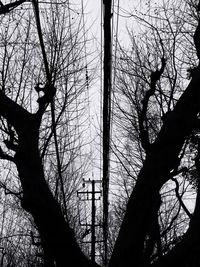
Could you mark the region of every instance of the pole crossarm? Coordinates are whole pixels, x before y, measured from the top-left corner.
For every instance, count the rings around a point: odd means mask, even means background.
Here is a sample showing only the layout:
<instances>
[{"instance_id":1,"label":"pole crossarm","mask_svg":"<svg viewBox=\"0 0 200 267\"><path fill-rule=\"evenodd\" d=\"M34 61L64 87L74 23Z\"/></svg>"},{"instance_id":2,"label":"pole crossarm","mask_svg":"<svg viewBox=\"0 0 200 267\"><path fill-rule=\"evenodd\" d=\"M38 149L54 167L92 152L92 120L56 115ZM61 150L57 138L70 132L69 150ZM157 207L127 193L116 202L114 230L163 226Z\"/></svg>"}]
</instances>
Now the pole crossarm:
<instances>
[{"instance_id":1,"label":"pole crossarm","mask_svg":"<svg viewBox=\"0 0 200 267\"><path fill-rule=\"evenodd\" d=\"M84 241L81 243L87 243L91 244L91 260L94 264L95 263L96 251L96 243L98 243L103 242L96 239L96 227L102 227L102 225L100 224L96 224L96 206L95 201L100 200L100 197L96 198L96 194L102 194L102 191L96 191L95 188L95 184L98 183L102 183L102 181L100 180L93 180L89 179L87 180L83 180L83 187L85 187L85 184L91 184L91 190L89 191L79 191L78 190L77 195L81 201L91 201L91 223L89 224L88 223L84 224L80 223L81 226L85 226L87 232L87 227L89 226L90 228L90 229L84 236L84 237L89 234L91 234L91 240L89 241ZM81 200L81 195L87 196L82 199Z\"/></svg>"}]
</instances>

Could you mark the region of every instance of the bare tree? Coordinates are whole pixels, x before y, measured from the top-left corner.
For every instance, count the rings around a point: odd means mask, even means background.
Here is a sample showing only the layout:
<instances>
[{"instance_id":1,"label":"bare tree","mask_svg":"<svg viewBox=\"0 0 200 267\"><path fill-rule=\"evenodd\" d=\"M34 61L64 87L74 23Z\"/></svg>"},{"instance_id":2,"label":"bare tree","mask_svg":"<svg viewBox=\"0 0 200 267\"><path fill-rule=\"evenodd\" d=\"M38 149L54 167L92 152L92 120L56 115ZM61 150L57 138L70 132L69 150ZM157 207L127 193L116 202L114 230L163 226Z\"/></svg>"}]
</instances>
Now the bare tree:
<instances>
[{"instance_id":1,"label":"bare tree","mask_svg":"<svg viewBox=\"0 0 200 267\"><path fill-rule=\"evenodd\" d=\"M188 246L198 246L194 236L190 235L193 230L192 223L196 214L198 203L192 216L192 206L190 212L184 202L190 194L196 195L196 189L189 184L187 177L193 169L198 170L190 156L196 154L198 150L196 144L196 150L191 149L191 143L195 135L198 141L198 127L194 121L198 121L198 104L194 104L192 96L198 83L193 80L198 77L193 75L198 69L198 61L195 54L195 47L198 56L198 25L195 31L195 25L199 20L196 2L189 5L182 1L173 4L164 2L162 7L154 8L147 14L129 14L129 16L140 21L141 31L137 37L130 29L131 49L126 50L119 45L120 49L116 73L117 73L114 98L115 102L114 112L116 120L116 128L122 130L117 132L117 143L113 147L113 151L121 167L123 176L119 184L124 183L124 196L130 192L130 183L133 190L126 207L120 216L124 217L111 259L110 266L132 266L133 262L137 266L197 266L199 257L191 251L186 253ZM186 90L184 90L188 83L187 78L191 80ZM193 103L190 110L189 103ZM186 113L185 107L189 108ZM195 46L193 45L193 35ZM194 175L191 180L195 180Z\"/></svg>"},{"instance_id":2,"label":"bare tree","mask_svg":"<svg viewBox=\"0 0 200 267\"><path fill-rule=\"evenodd\" d=\"M75 11L74 20L77 20L77 28L72 25L69 12L70 8L65 2L65 8L56 1L49 2L49 5L41 4L34 0L32 4L24 1L19 1L9 4L2 4L0 8L2 13L1 22L3 26L1 33L1 48L2 52L1 71L1 139L2 143L1 150L1 159L12 162L10 166L9 179L14 175L16 165L18 174L9 184L8 179L2 180L2 187L8 192L19 199L24 210L31 214L40 236L40 243L29 230L28 236L33 245L40 245L43 249L45 266L63 266L67 264L74 266L92 265L80 250L73 231L70 226L74 221L75 210L72 214L73 200L76 190L84 171L87 171L87 165L80 161L80 152L82 144L81 133L84 129L83 120L85 97L82 93L87 86L89 80L85 78L86 68L84 64L84 44L79 33L81 26L80 19ZM8 249L6 258L8 263Z\"/></svg>"},{"instance_id":3,"label":"bare tree","mask_svg":"<svg viewBox=\"0 0 200 267\"><path fill-rule=\"evenodd\" d=\"M198 183L199 171L199 87L200 83L199 66L200 49L199 34L200 30L198 5L196 1L188 3L179 0L173 4L167 1L161 10L156 10L148 16L134 15L147 30L140 38L140 42L129 30L132 41L132 50L127 52L121 49L119 58L117 84L120 88L121 104L116 95L116 113L117 123L123 126L122 131L124 144L118 139L113 148L122 172L129 181L124 179L120 181L127 195L110 217L117 217L121 222L121 227L116 241L109 265L110 267L133 266L199 266L199 187ZM0 81L1 87L0 94L1 144L0 155L8 170L2 170L2 176L8 174L9 179L2 179L1 185L5 192L18 199L17 206L20 202L22 207L32 218L36 227L28 236L32 239L32 243L43 248L44 266L98 266L88 259L80 249L71 226L76 229L76 223L70 217L75 189L80 180L84 164L75 160L80 157L81 135L79 125L84 129L81 118L84 108L82 91L87 88L88 78L83 58L81 42L78 32L81 28L78 14L74 16L78 29L72 26L68 10L64 8L56 1L50 1L51 9L34 0L32 4L19 1L0 5L1 20L0 47L2 51L0 62L1 74ZM196 205L193 213L188 209L183 197L188 192L188 188L193 192L191 186L196 190ZM4 260L6 265L12 259L12 264L18 264L19 254L15 257L13 249L8 248ZM113 220L113 228L118 229L116 224ZM23 247L28 250L30 242ZM184 76L188 71L188 80ZM184 229L187 224L188 230Z\"/></svg>"}]
</instances>

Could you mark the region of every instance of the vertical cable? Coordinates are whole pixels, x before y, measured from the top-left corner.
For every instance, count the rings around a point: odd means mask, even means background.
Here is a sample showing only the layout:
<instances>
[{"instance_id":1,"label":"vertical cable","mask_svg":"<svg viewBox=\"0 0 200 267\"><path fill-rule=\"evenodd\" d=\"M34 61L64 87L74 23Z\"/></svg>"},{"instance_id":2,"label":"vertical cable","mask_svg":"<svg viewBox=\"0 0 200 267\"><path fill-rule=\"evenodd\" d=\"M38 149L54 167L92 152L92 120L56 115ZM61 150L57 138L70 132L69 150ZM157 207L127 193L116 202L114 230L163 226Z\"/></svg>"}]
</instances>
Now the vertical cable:
<instances>
[{"instance_id":1,"label":"vertical cable","mask_svg":"<svg viewBox=\"0 0 200 267\"><path fill-rule=\"evenodd\" d=\"M103 144L103 136L102 138L103 130L103 125L102 127L103 119L102 117L103 113L103 5L102 0L101 1L101 7L100 30L100 110L99 108L100 116L100 179L102 182L102 162L103 148L102 150ZM103 198L102 196L102 200L100 203L100 210L102 211L102 215L101 224L103 227ZM99 244L101 245L100 250L103 256L104 250L104 242ZM104 240L104 235L102 231L102 240ZM103 228L102 229L103 231ZM103 257L104 259L104 256Z\"/></svg>"},{"instance_id":2,"label":"vertical cable","mask_svg":"<svg viewBox=\"0 0 200 267\"><path fill-rule=\"evenodd\" d=\"M78 26L78 30L76 30L76 35L73 35L72 27L73 23L73 17L71 17L71 12L70 4L69 0L67 3L69 18L69 30L71 46L71 52L73 60L72 59L73 77L73 83L72 88L74 88L75 102L76 113L76 117L74 119L73 117L73 122L76 118L76 121L74 125L72 122L71 127L75 126L74 127L74 131L70 137L71 139L73 134L74 138L73 141L73 147L69 150L76 149L76 145L77 145L79 150L79 154L80 164L82 168L82 157L81 144L80 135L81 137L80 130L79 111L78 104L79 106L80 102L78 102L78 95L80 92L78 91L77 93L77 86L78 76L77 72L81 71L79 70L81 69L76 69L75 61L77 61L76 55L75 53L76 45L78 41L78 37L79 35L78 33L81 27L81 18L79 21ZM71 164L71 168L72 174L74 171L74 164ZM72 141L69 140L69 147L72 142ZM70 127L69 122L68 124L69 126L67 127ZM78 136L78 142L77 140L77 135Z\"/></svg>"},{"instance_id":3,"label":"vertical cable","mask_svg":"<svg viewBox=\"0 0 200 267\"><path fill-rule=\"evenodd\" d=\"M116 18L116 22L115 39L115 45L113 45L114 47L114 58L113 62L114 66L113 71L112 83L112 87L111 98L114 100L111 103L111 134L112 137L113 116L113 112L112 112L114 104L115 94L115 88L116 74L117 58L118 39L119 20L119 10L120 0L117 0L117 5ZM113 9L113 15L114 13L114 7Z\"/></svg>"},{"instance_id":4,"label":"vertical cable","mask_svg":"<svg viewBox=\"0 0 200 267\"><path fill-rule=\"evenodd\" d=\"M103 108L102 110L103 106L103 7L102 0L101 1L101 26L100 24L101 28L100 45L100 111L99 109L100 115L100 179L102 179L102 146L103 148L102 141L102 135L103 129L102 124L103 118L102 120Z\"/></svg>"},{"instance_id":5,"label":"vertical cable","mask_svg":"<svg viewBox=\"0 0 200 267\"><path fill-rule=\"evenodd\" d=\"M94 176L93 166L94 166L93 156L92 137L92 133L91 129L92 125L91 115L90 104L90 100L89 83L88 65L87 56L87 49L86 42L87 44L86 35L85 22L85 18L84 9L83 0L81 2L81 9L83 25L83 32L84 50L84 57L85 63L84 61L85 67L85 77L86 93L85 95L86 99L88 114L89 132L90 142L89 142L90 147L89 152L90 150L90 154L92 157L91 163L92 171L92 176Z\"/></svg>"}]
</instances>

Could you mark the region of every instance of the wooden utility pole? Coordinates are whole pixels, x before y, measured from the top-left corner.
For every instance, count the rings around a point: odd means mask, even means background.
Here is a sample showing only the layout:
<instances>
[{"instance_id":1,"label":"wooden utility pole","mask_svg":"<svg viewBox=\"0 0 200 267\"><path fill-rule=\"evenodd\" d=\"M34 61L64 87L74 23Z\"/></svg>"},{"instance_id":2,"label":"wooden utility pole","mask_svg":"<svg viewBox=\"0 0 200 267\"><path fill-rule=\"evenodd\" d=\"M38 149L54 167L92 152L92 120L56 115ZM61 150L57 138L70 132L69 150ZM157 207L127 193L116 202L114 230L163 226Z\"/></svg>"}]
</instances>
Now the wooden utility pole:
<instances>
[{"instance_id":1,"label":"wooden utility pole","mask_svg":"<svg viewBox=\"0 0 200 267\"><path fill-rule=\"evenodd\" d=\"M109 179L109 171L110 149L110 130L111 108L111 84L112 62L112 50L111 27L111 21L112 15L111 10L112 0L103 0L103 6L104 14L103 12L104 32L104 59L103 70L104 76L103 87L103 181L102 185L103 189L103 228L104 250L104 266L107 266L107 251L108 229L108 201Z\"/></svg>"},{"instance_id":2,"label":"wooden utility pole","mask_svg":"<svg viewBox=\"0 0 200 267\"><path fill-rule=\"evenodd\" d=\"M93 180L91 181L92 185L92 193L91 191L92 197L92 207L91 222L92 220L91 227L91 260L94 264L95 260L95 245L96 241L95 228L95 215L96 211L95 202L95 181Z\"/></svg>"}]
</instances>

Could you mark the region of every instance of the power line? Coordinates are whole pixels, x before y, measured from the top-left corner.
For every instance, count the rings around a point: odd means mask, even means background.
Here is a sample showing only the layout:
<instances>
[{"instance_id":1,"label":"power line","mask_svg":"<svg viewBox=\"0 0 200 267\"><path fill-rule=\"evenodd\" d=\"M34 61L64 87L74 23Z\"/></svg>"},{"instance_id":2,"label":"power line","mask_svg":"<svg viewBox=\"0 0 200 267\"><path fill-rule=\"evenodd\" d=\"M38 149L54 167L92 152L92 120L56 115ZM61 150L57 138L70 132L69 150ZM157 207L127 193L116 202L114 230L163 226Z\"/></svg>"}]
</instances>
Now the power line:
<instances>
[{"instance_id":1,"label":"power line","mask_svg":"<svg viewBox=\"0 0 200 267\"><path fill-rule=\"evenodd\" d=\"M103 128L102 124L103 120L102 116L103 112L103 7L102 0L101 1L101 14L100 28L101 26L100 33L100 111L99 109L100 115L100 177L102 177L102 150L103 144L102 140L103 140L102 136Z\"/></svg>"},{"instance_id":2,"label":"power line","mask_svg":"<svg viewBox=\"0 0 200 267\"><path fill-rule=\"evenodd\" d=\"M116 65L117 51L118 37L119 21L119 8L120 0L118 0L117 4L117 8L116 15L117 15L116 22L116 26L115 41L115 46L114 61L114 70L113 79L112 86L114 90L116 75Z\"/></svg>"},{"instance_id":3,"label":"power line","mask_svg":"<svg viewBox=\"0 0 200 267\"><path fill-rule=\"evenodd\" d=\"M112 99L113 99L111 103L111 137L112 135L113 117L113 113L112 111L114 106L115 90L116 73L117 56L118 40L119 21L119 12L120 4L120 0L118 0L117 3L117 9L116 13L113 7L113 14L116 14L116 27L115 34L113 38L113 40L115 36L115 45L113 45L114 49L114 58L113 63L114 63L112 85Z\"/></svg>"}]
</instances>

